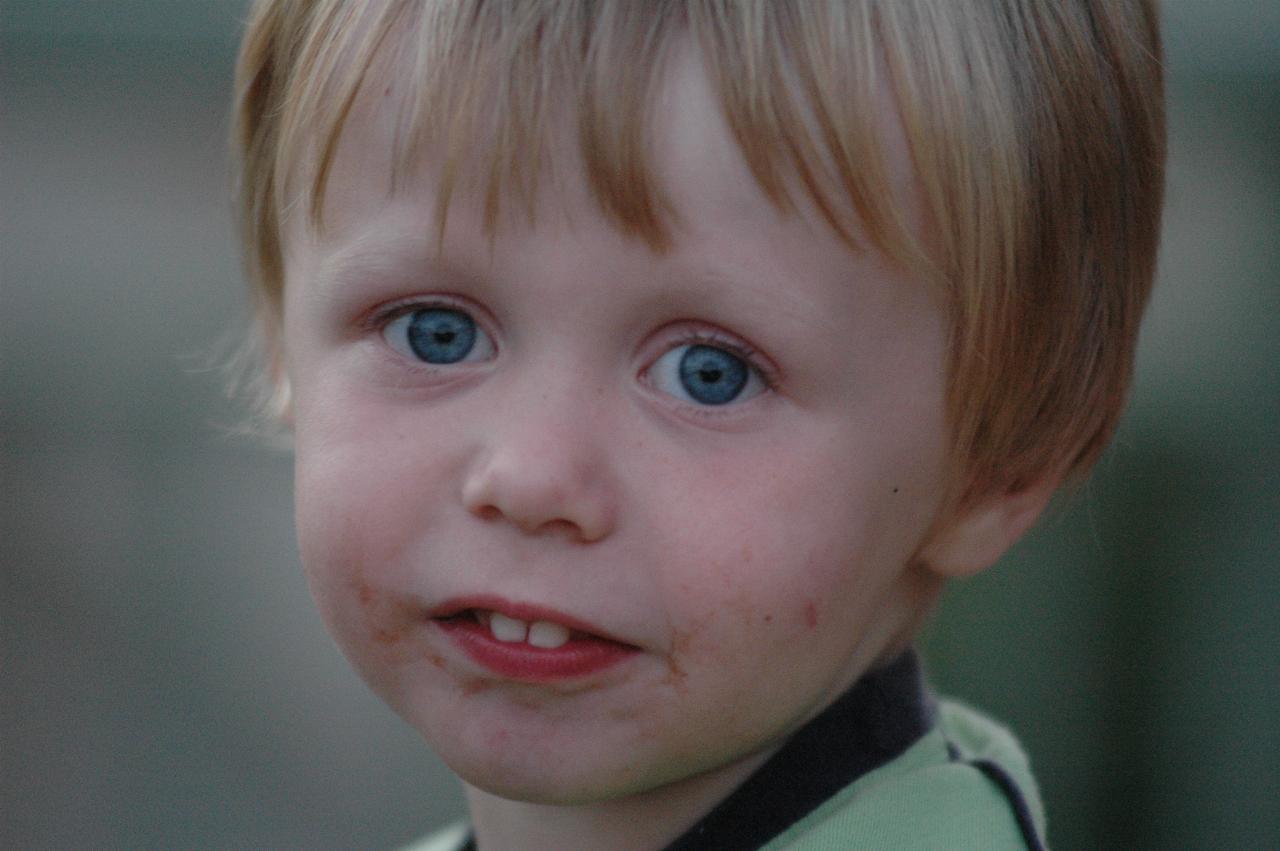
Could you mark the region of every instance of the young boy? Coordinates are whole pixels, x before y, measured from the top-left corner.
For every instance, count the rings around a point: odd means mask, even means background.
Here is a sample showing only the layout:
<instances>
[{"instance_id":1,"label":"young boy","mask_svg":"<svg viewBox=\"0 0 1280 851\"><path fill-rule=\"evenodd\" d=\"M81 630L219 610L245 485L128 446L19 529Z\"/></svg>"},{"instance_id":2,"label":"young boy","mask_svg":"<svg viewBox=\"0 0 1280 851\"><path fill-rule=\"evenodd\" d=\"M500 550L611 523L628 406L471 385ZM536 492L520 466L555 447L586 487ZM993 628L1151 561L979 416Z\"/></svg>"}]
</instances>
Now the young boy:
<instances>
[{"instance_id":1,"label":"young boy","mask_svg":"<svg viewBox=\"0 0 1280 851\"><path fill-rule=\"evenodd\" d=\"M243 210L274 408L293 430L301 556L325 621L362 678L441 755L466 785L471 821L418 847L448 849L1040 848L1045 823L1025 758L1007 732L973 711L929 696L910 645L946 580L986 569L1031 525L1060 484L1088 469L1110 436L1127 391L1138 322L1153 275L1164 154L1156 13L1146 1L542 0L411 2L266 0L255 5L241 57L239 123Z\"/></svg>"}]
</instances>

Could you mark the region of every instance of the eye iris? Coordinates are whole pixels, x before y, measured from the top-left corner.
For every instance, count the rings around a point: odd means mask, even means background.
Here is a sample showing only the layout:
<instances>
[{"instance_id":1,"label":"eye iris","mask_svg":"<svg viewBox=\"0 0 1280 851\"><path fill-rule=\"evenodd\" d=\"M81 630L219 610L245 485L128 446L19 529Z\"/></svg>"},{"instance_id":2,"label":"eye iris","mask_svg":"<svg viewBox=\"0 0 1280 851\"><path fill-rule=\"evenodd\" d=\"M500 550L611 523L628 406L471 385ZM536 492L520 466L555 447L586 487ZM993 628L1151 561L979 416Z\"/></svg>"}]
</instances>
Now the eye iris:
<instances>
[{"instance_id":1,"label":"eye iris","mask_svg":"<svg viewBox=\"0 0 1280 851\"><path fill-rule=\"evenodd\" d=\"M721 405L732 401L740 394L748 380L748 368L740 358L719 348L702 345L695 345L689 347L681 358L679 366L679 375L682 386L695 401L708 405Z\"/></svg>"},{"instance_id":2,"label":"eye iris","mask_svg":"<svg viewBox=\"0 0 1280 851\"><path fill-rule=\"evenodd\" d=\"M450 364L463 360L471 351L476 341L476 327L471 317L461 311L441 308L431 308L414 312L409 321L407 334L410 347L417 357L428 363L439 364Z\"/></svg>"}]
</instances>

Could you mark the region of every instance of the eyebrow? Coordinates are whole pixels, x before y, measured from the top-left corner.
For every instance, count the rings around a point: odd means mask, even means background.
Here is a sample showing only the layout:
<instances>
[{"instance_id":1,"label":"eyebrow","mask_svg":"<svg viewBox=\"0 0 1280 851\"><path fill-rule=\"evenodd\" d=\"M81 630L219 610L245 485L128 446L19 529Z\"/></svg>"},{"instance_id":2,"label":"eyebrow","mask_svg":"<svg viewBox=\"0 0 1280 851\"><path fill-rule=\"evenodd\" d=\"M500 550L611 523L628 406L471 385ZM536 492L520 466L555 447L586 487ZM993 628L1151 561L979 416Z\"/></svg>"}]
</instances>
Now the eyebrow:
<instances>
[{"instance_id":1,"label":"eyebrow","mask_svg":"<svg viewBox=\"0 0 1280 851\"><path fill-rule=\"evenodd\" d=\"M420 253L405 245L409 240L400 235L383 236L369 234L367 232L348 242L340 248L323 256L320 262L318 281L323 288L348 284L369 274L383 274L389 271L400 271L397 267L404 266L404 258Z\"/></svg>"},{"instance_id":2,"label":"eyebrow","mask_svg":"<svg viewBox=\"0 0 1280 851\"><path fill-rule=\"evenodd\" d=\"M462 276L458 269L444 260L439 253L433 250L428 228L415 231L388 229L375 223L334 250L323 254L318 262L311 284L312 292L322 300L339 304L352 300L364 299L381 286L389 288L403 285L408 279L419 279L426 275L437 278L454 279Z\"/></svg>"}]
</instances>

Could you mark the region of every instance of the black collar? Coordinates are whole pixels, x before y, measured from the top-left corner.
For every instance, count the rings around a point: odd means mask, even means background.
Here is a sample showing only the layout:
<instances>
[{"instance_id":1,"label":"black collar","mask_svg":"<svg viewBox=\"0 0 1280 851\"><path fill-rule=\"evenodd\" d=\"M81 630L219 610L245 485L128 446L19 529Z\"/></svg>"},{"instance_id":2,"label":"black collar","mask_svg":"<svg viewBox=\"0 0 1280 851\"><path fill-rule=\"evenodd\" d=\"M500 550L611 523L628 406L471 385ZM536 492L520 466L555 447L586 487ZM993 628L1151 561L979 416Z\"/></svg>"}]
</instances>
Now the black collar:
<instances>
[{"instance_id":1,"label":"black collar","mask_svg":"<svg viewBox=\"0 0 1280 851\"><path fill-rule=\"evenodd\" d=\"M909 650L889 664L866 674L849 690L801 729L752 776L663 851L742 851L760 848L856 779L896 758L932 728L934 719L934 701L925 686L916 652Z\"/></svg>"}]
</instances>

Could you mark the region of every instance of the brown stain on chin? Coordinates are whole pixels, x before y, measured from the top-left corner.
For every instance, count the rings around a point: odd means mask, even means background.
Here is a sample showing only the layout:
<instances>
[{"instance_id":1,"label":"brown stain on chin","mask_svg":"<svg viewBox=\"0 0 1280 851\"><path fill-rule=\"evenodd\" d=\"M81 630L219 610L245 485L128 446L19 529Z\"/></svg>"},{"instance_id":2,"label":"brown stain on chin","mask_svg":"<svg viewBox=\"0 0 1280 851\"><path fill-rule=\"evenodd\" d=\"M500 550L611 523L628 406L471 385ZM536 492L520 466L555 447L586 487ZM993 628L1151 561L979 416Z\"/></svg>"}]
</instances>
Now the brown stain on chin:
<instances>
[{"instance_id":1,"label":"brown stain on chin","mask_svg":"<svg viewBox=\"0 0 1280 851\"><path fill-rule=\"evenodd\" d=\"M810 629L816 628L818 621L818 613L816 605L813 601L808 601L805 606L804 613L804 619L806 626Z\"/></svg>"}]
</instances>

